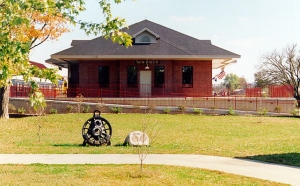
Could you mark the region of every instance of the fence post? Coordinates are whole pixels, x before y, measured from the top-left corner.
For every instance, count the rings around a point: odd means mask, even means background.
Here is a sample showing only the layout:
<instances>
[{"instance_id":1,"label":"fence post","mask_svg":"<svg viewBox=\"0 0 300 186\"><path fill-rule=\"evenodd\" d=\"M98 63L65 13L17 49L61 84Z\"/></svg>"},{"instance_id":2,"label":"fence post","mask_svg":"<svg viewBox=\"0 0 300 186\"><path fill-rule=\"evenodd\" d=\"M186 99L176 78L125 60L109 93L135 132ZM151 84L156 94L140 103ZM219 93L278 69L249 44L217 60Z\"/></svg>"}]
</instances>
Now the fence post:
<instances>
[{"instance_id":1,"label":"fence post","mask_svg":"<svg viewBox=\"0 0 300 186\"><path fill-rule=\"evenodd\" d=\"M256 96L256 112L258 110L257 103L258 101Z\"/></svg>"},{"instance_id":2,"label":"fence post","mask_svg":"<svg viewBox=\"0 0 300 186\"><path fill-rule=\"evenodd\" d=\"M214 104L213 106L216 110L215 101L215 97L217 96L214 96Z\"/></svg>"},{"instance_id":3,"label":"fence post","mask_svg":"<svg viewBox=\"0 0 300 186\"><path fill-rule=\"evenodd\" d=\"M102 96L102 89L100 87L100 93L101 103L103 103Z\"/></svg>"},{"instance_id":4,"label":"fence post","mask_svg":"<svg viewBox=\"0 0 300 186\"><path fill-rule=\"evenodd\" d=\"M236 95L235 97L235 111L236 109Z\"/></svg>"}]
</instances>

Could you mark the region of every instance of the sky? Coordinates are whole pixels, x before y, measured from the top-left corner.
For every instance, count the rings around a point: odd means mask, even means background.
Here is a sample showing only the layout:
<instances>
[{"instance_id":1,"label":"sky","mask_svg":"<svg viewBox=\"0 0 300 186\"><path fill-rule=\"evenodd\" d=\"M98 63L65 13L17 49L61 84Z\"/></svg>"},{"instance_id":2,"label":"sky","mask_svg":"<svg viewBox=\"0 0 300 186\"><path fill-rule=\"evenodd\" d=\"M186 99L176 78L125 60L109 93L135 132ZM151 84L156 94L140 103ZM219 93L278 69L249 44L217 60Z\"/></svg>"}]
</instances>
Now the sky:
<instances>
[{"instance_id":1,"label":"sky","mask_svg":"<svg viewBox=\"0 0 300 186\"><path fill-rule=\"evenodd\" d=\"M289 45L296 44L300 41L300 0L127 0L117 5L112 5L112 10L113 16L117 16L125 18L128 26L146 19L180 32L200 40L211 40L212 44L235 53L241 55L236 64L225 67L226 74L233 73L246 79L248 83L254 82L254 74L259 70L257 66L261 61L262 56L276 50L280 51ZM69 26L71 32L65 34L56 40L46 42L31 51L29 60L41 63L50 58L50 55L70 47L71 41L75 39L92 39L100 36L91 35L87 36L79 27ZM103 16L96 0L85 0L87 10L77 18L81 20L99 22L103 22ZM213 76L219 73L221 69L213 70Z\"/></svg>"}]
</instances>

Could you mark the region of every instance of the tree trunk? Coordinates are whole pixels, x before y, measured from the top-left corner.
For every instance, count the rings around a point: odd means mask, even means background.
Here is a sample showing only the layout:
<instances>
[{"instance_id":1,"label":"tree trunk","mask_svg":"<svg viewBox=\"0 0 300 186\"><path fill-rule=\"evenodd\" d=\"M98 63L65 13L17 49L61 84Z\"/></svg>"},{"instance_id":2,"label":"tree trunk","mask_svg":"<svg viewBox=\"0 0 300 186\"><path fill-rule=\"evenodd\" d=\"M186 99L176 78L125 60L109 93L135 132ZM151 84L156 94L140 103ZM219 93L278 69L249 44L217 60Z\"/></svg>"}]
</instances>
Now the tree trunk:
<instances>
[{"instance_id":1,"label":"tree trunk","mask_svg":"<svg viewBox=\"0 0 300 186\"><path fill-rule=\"evenodd\" d=\"M300 107L300 95L299 95L295 97L297 101L297 105L299 109Z\"/></svg>"},{"instance_id":2,"label":"tree trunk","mask_svg":"<svg viewBox=\"0 0 300 186\"><path fill-rule=\"evenodd\" d=\"M300 105L300 93L299 86L294 85L294 91L293 89L294 93L294 97L297 101L297 105L299 109Z\"/></svg>"},{"instance_id":3,"label":"tree trunk","mask_svg":"<svg viewBox=\"0 0 300 186\"><path fill-rule=\"evenodd\" d=\"M9 99L9 91L10 87L9 86L5 86L1 88L0 89L0 104L1 102L0 109L0 119L8 119L9 117L8 109Z\"/></svg>"}]
</instances>

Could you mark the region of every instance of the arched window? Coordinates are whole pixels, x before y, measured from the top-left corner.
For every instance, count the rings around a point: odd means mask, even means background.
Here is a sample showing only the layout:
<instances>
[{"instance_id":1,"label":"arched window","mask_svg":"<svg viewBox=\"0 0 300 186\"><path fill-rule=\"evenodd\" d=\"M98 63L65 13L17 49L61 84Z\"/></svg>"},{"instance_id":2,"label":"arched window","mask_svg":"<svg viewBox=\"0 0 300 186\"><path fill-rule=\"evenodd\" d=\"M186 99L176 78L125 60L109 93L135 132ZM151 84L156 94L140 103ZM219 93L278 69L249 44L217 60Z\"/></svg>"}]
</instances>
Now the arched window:
<instances>
[{"instance_id":1,"label":"arched window","mask_svg":"<svg viewBox=\"0 0 300 186\"><path fill-rule=\"evenodd\" d=\"M150 37L146 36L143 36L140 40L140 42L146 43L150 43Z\"/></svg>"}]
</instances>

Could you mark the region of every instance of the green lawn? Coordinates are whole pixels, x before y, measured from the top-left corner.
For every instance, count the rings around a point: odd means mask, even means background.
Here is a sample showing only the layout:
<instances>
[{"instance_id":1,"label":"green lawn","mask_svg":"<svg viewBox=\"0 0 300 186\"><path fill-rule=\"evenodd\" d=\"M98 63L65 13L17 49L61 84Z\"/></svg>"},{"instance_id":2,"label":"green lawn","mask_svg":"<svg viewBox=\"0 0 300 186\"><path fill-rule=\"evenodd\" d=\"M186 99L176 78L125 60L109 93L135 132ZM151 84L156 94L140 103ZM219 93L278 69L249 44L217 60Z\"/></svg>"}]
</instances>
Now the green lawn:
<instances>
[{"instance_id":1,"label":"green lawn","mask_svg":"<svg viewBox=\"0 0 300 186\"><path fill-rule=\"evenodd\" d=\"M112 146L96 147L81 146L83 140L81 134L81 129L84 122L93 116L91 114L57 114L37 117L11 118L7 120L1 120L2 130L0 138L0 149L1 153L87 153L95 154L112 153L136 153L136 148L128 147L122 145L126 136L132 131L141 129L142 125L147 125L147 132L151 140L153 140L152 133L159 132L147 149L149 153L192 154L214 155L219 156L247 158L286 164L300 166L300 118L276 117L238 116L210 116L184 115L180 114L176 115L160 114L103 114L102 116L110 122L113 130L112 140ZM39 126L41 126L40 131L40 142L39 139Z\"/></svg>"},{"instance_id":2,"label":"green lawn","mask_svg":"<svg viewBox=\"0 0 300 186\"><path fill-rule=\"evenodd\" d=\"M122 145L126 136L132 131L138 130L147 125L146 133L150 136L151 144L146 153L191 154L197 154L254 159L262 161L286 164L300 167L300 118L243 116L211 116L154 114L103 114L102 116L110 122L113 130L112 145L100 147L89 146L83 147L82 142L81 129L84 122L93 116L90 114L60 114L37 117L11 118L7 120L0 120L2 128L0 139L0 153L7 153L89 153L93 154L114 153L137 153L137 148ZM139 178L139 165L46 165L34 164L32 165L0 165L0 185L89 185L142 185L146 184L151 185L282 185L273 182L218 172L191 168L156 165L144 165L143 177ZM155 132L159 133L153 138Z\"/></svg>"},{"instance_id":3,"label":"green lawn","mask_svg":"<svg viewBox=\"0 0 300 186\"><path fill-rule=\"evenodd\" d=\"M210 186L232 185L259 186L263 185L268 186L274 186L285 185L279 183L225 173L217 171L211 171L194 168L158 165L144 165L144 171L141 178L138 165L50 165L35 164L31 165L0 165L0 185L29 185L33 186L48 185L50 186L55 185L109 185L113 186L117 185L128 186L142 186L146 185L151 186L158 186L193 185L197 186L201 185Z\"/></svg>"}]
</instances>

